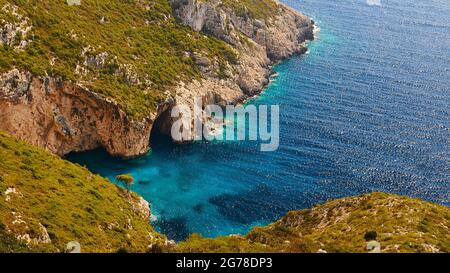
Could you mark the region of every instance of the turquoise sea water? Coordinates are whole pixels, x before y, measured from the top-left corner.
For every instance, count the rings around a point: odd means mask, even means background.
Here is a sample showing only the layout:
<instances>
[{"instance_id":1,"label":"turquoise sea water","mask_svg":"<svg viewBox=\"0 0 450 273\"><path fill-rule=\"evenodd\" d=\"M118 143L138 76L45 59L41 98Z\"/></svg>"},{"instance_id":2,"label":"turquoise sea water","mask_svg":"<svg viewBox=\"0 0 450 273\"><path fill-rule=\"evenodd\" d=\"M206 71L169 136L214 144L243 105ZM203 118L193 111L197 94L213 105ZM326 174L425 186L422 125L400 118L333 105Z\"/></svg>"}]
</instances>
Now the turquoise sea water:
<instances>
[{"instance_id":1,"label":"turquoise sea water","mask_svg":"<svg viewBox=\"0 0 450 273\"><path fill-rule=\"evenodd\" d=\"M162 138L155 138L152 153L139 159L127 160L112 158L100 150L67 156L71 160L87 166L90 170L112 179L119 173L131 173L137 179L133 189L151 202L154 215L153 225L171 238L179 240L194 232L209 236L246 232L251 227L273 221L290 210L306 208L329 199L374 191L383 191L418 197L450 206L450 2L446 0L381 0L381 6L368 6L365 0L304 0L300 1L286 0L287 4L314 18L320 28L317 39L310 44L308 54L290 59L275 68L279 75L261 96L251 102L257 105L280 104L280 148L274 153L259 152L259 143L252 142L212 143L201 142L187 145L175 145Z\"/></svg>"}]
</instances>

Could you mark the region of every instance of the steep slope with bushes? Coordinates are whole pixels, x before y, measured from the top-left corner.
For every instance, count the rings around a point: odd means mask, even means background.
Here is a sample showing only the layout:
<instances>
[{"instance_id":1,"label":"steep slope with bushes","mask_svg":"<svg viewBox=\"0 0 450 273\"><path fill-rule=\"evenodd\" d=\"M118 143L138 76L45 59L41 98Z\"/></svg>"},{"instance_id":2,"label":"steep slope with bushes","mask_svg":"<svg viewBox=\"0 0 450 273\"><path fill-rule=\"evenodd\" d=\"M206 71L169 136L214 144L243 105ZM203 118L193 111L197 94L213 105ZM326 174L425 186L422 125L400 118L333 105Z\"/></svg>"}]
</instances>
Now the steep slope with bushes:
<instances>
[{"instance_id":1,"label":"steep slope with bushes","mask_svg":"<svg viewBox=\"0 0 450 273\"><path fill-rule=\"evenodd\" d=\"M148 203L133 193L129 194L126 190L115 185L109 181L93 174L83 167L66 161L39 148L35 148L0 131L0 252L64 252L69 241L80 242L82 252L218 252L366 252L366 239L374 239L381 243L381 252L450 252L450 208L407 197L381 193L374 193L334 200L310 209L290 212L280 220L265 227L257 227L246 235L231 235L212 239L193 234L187 240L176 245L164 236L154 231L149 222L150 212Z\"/></svg>"},{"instance_id":2,"label":"steep slope with bushes","mask_svg":"<svg viewBox=\"0 0 450 273\"><path fill-rule=\"evenodd\" d=\"M176 250L182 252L353 252L367 252L367 240L374 239L380 243L382 252L450 252L450 208L430 203L417 199L383 193L374 193L334 200L310 209L290 212L280 220L266 227L257 227L245 236L235 235L211 239L203 238L198 235L193 235L185 242L178 245Z\"/></svg>"},{"instance_id":3,"label":"steep slope with bushes","mask_svg":"<svg viewBox=\"0 0 450 273\"><path fill-rule=\"evenodd\" d=\"M164 237L153 230L149 223L149 205L143 199L134 194L128 195L125 190L105 179L94 175L84 168L61 159L56 156L17 140L0 131L0 252L64 252L68 243L75 240L80 243L82 252L111 252L124 251L145 252L160 248L169 243Z\"/></svg>"}]
</instances>

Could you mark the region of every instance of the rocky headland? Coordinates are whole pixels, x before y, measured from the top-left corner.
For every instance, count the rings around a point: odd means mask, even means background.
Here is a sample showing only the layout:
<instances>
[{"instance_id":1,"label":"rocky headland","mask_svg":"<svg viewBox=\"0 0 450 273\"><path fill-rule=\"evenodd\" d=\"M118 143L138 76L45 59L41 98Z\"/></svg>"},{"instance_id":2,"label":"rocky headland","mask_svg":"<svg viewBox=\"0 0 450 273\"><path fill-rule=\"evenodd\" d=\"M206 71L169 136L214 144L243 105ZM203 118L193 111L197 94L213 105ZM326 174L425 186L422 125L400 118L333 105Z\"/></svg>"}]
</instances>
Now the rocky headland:
<instances>
[{"instance_id":1,"label":"rocky headland","mask_svg":"<svg viewBox=\"0 0 450 273\"><path fill-rule=\"evenodd\" d=\"M234 252L239 253L254 252L335 253L339 252L356 253L366 253L372 251L371 244L379 246L377 252L386 253L416 252L431 253L446 252L450 251L450 239L448 232L450 221L450 208L407 197L384 193L373 193L333 200L304 210L290 212L278 221L267 226L255 228L245 235L231 235L211 239L192 234L186 241L176 245L175 250L181 252L210 252L227 253Z\"/></svg>"},{"instance_id":2,"label":"rocky headland","mask_svg":"<svg viewBox=\"0 0 450 273\"><path fill-rule=\"evenodd\" d=\"M180 60L187 63L196 74L192 77L178 77L175 72L169 82L157 85L148 71L135 68L149 60L141 57L131 61L125 58L119 58L121 51L115 52L104 46L99 49L82 40L88 44L73 50L74 60L61 60L66 55L58 53L56 48L48 51L49 59L37 68L26 62L34 60L15 61L32 53L40 42L35 35L41 31L54 31L52 26L43 25L26 10L30 7L15 6L1 1L3 15L0 21L2 57L15 59L0 70L0 130L4 130L21 139L60 155L102 147L114 156L131 157L145 154L150 148L150 137L153 129L168 133L172 121L167 113L174 105L190 103L193 97L202 97L204 102L222 105L239 103L261 91L268 83L272 65L283 59L305 51L305 41L313 39L313 20L280 3L269 0L261 1L272 9L268 14L252 7L247 8L244 0L242 6L231 5L229 1L171 0L162 12L147 1L137 1L133 7L142 9L144 15L138 15L145 26L160 25L172 19L171 26L177 31L187 31L188 38L198 34L194 41L200 43L205 39L219 48L214 51L210 46L197 50L177 46ZM83 32L78 33L74 26L70 31L69 43L81 43ZM98 21L105 26L116 22L106 16ZM62 62L68 72L57 73L58 62ZM84 1L80 7L63 7L64 11L89 5L90 1ZM143 16L155 11L154 19ZM116 88L109 83L119 81ZM160 0L159 4L163 5L169 2ZM188 26L193 32L184 29Z\"/></svg>"}]
</instances>

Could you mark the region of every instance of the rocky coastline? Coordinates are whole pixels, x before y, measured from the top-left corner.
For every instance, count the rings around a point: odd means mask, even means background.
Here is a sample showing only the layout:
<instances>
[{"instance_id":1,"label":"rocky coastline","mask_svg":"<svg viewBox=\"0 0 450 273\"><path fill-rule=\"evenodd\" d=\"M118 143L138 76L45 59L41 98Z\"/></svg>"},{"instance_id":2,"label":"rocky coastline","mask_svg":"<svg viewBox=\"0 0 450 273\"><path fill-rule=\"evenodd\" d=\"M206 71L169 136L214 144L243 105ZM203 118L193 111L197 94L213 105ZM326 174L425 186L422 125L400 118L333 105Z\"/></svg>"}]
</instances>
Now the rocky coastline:
<instances>
[{"instance_id":1,"label":"rocky coastline","mask_svg":"<svg viewBox=\"0 0 450 273\"><path fill-rule=\"evenodd\" d=\"M60 155L103 147L111 155L127 158L145 154L150 148L150 139L153 127L166 132L170 129L172 120L167 113L175 105L192 103L193 97L202 97L205 104L216 104L223 105L239 103L260 93L268 83L274 64L295 54L305 53L305 41L313 39L314 22L309 18L282 4L277 3L278 10L269 19L253 18L246 14L240 14L220 1L171 0L173 14L179 22L197 31L206 33L224 41L231 45L237 53L239 59L225 67L220 67L216 60L198 56L192 56L202 74L202 78L186 82L182 81L167 93L165 101L158 106L156 111L141 119L130 118L114 99L96 93L84 86L82 82L65 80L54 77L37 76L15 68L0 74L0 119L0 129L8 132L16 137ZM16 36L12 32L8 37Z\"/></svg>"}]
</instances>

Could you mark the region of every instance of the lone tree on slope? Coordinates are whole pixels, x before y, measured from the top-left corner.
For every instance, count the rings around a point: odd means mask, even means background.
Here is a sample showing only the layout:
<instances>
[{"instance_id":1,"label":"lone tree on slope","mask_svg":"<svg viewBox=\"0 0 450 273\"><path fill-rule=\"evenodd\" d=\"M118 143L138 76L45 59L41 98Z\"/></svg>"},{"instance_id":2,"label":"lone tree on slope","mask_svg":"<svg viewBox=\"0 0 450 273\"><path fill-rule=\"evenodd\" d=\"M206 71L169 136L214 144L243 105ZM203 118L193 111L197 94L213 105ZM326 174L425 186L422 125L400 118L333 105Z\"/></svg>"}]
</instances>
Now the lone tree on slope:
<instances>
[{"instance_id":1,"label":"lone tree on slope","mask_svg":"<svg viewBox=\"0 0 450 273\"><path fill-rule=\"evenodd\" d=\"M128 196L130 194L131 186L132 186L134 182L134 178L129 174L121 174L116 176L116 180L124 184L125 187L127 191Z\"/></svg>"}]
</instances>

